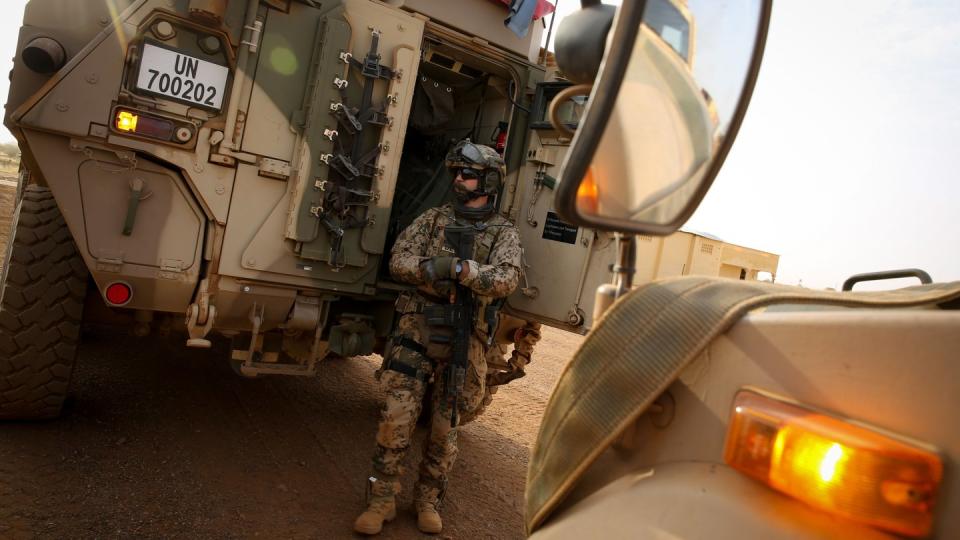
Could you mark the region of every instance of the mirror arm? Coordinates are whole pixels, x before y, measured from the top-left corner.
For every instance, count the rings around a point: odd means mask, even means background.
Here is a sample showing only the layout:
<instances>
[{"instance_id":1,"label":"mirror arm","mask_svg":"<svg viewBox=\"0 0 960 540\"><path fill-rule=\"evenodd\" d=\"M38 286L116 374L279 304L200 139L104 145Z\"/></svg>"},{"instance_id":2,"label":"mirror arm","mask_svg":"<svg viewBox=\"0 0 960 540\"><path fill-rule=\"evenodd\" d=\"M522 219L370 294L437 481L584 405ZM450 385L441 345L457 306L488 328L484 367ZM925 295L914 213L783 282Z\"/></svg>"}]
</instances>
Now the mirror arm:
<instances>
[{"instance_id":1,"label":"mirror arm","mask_svg":"<svg viewBox=\"0 0 960 540\"><path fill-rule=\"evenodd\" d=\"M627 233L615 233L617 248L617 263L610 268L614 275L612 283L603 284L598 287L596 292L593 317L594 326L608 308L619 298L631 290L636 272L635 264L637 251L635 235Z\"/></svg>"},{"instance_id":2,"label":"mirror arm","mask_svg":"<svg viewBox=\"0 0 960 540\"><path fill-rule=\"evenodd\" d=\"M619 233L616 235L618 250L618 263L611 268L614 274L614 284L617 289L617 298L629 291L633 285L633 279L636 272L636 259L637 247L635 235L627 233Z\"/></svg>"},{"instance_id":3,"label":"mirror arm","mask_svg":"<svg viewBox=\"0 0 960 540\"><path fill-rule=\"evenodd\" d=\"M554 128L564 136L572 138L574 135L574 131L570 129L560 121L559 114L559 109L561 104L575 96L579 96L584 95L589 96L593 86L592 84L578 84L564 89L556 94L548 108L548 118Z\"/></svg>"}]
</instances>

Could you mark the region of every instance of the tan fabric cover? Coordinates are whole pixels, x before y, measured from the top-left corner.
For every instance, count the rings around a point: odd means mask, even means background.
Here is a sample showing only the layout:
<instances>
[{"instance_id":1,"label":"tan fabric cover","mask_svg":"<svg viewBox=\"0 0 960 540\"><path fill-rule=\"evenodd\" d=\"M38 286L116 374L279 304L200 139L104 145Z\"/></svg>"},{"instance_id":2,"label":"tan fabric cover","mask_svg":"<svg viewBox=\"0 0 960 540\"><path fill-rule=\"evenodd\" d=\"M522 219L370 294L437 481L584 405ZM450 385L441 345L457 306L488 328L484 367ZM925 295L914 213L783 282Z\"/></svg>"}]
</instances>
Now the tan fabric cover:
<instances>
[{"instance_id":1,"label":"tan fabric cover","mask_svg":"<svg viewBox=\"0 0 960 540\"><path fill-rule=\"evenodd\" d=\"M528 534L540 526L588 468L650 404L676 379L683 368L698 356L716 336L724 332L749 310L772 304L818 304L857 307L906 307L939 304L960 298L960 282L927 285L882 292L852 292L818 291L776 284L697 277L683 277L654 282L635 289L616 302L593 329L562 373L547 406L530 461L527 478L525 518Z\"/></svg>"}]
</instances>

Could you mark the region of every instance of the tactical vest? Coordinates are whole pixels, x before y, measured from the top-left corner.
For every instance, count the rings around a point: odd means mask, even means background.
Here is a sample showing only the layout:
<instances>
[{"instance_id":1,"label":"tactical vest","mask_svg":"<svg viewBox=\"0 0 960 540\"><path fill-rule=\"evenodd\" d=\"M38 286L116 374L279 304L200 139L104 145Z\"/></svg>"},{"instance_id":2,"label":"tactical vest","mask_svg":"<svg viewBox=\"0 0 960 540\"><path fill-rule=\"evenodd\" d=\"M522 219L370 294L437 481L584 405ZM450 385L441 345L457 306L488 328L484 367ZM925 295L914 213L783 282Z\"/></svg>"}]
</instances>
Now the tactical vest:
<instances>
[{"instance_id":1,"label":"tactical vest","mask_svg":"<svg viewBox=\"0 0 960 540\"><path fill-rule=\"evenodd\" d=\"M508 220L496 213L482 223L486 226L477 231L474 238L472 259L481 265L489 264L492 251L504 229L513 225ZM440 255L458 256L456 252L456 247L449 242L445 233L446 226L451 223L469 223L465 221L458 221L455 216L453 206L449 204L437 208L431 228L431 242L424 255L430 257ZM485 341L496 330L487 322L492 318L487 316L487 309L496 300L491 297L475 294L474 298L475 310L475 321L474 328L479 337Z\"/></svg>"}]
</instances>

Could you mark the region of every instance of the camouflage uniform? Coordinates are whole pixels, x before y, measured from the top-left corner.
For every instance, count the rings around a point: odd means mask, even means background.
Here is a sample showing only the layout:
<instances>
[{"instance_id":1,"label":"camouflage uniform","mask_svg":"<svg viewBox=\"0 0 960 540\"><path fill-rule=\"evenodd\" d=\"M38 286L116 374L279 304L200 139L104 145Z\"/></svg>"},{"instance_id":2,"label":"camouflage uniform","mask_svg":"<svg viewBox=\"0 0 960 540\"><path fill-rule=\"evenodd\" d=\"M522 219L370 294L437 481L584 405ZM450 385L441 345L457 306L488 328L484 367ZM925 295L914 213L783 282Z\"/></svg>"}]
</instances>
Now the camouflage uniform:
<instances>
[{"instance_id":1,"label":"camouflage uniform","mask_svg":"<svg viewBox=\"0 0 960 540\"><path fill-rule=\"evenodd\" d=\"M532 354L541 337L541 323L523 320L501 312L493 345L487 350L486 359L487 371L485 392L479 407L471 413L461 415L459 424L464 425L480 417L493 400L493 396L501 386L526 375L525 369L532 359ZM512 353L508 347L513 344Z\"/></svg>"},{"instance_id":2,"label":"camouflage uniform","mask_svg":"<svg viewBox=\"0 0 960 540\"><path fill-rule=\"evenodd\" d=\"M402 294L396 306L400 316L395 339L380 376L380 383L385 396L377 438L377 450L373 460L374 476L371 492L378 497L393 496L399 492L399 477L405 472L402 464L430 381L435 379L431 400L432 414L429 437L420 468L414 500L435 504L441 499L448 475L457 455L457 427L451 427L451 411L444 399L439 377L452 355L451 345L431 342L431 334L449 332L446 328L428 326L422 311L424 306L448 302L429 284L425 283L421 263L435 256L455 255L455 250L447 240L443 230L452 224L465 224L464 220L455 217L453 206L448 204L428 211L415 220L399 237L392 251L389 270L396 279L419 286L417 292ZM493 299L507 296L516 288L519 278L521 259L519 232L509 221L496 213L485 220L471 223L477 225L473 256L465 263L469 273L459 281L474 291L476 323L469 347L469 363L460 403L461 414L469 415L481 405L485 389L487 344L492 330L479 314Z\"/></svg>"}]
</instances>

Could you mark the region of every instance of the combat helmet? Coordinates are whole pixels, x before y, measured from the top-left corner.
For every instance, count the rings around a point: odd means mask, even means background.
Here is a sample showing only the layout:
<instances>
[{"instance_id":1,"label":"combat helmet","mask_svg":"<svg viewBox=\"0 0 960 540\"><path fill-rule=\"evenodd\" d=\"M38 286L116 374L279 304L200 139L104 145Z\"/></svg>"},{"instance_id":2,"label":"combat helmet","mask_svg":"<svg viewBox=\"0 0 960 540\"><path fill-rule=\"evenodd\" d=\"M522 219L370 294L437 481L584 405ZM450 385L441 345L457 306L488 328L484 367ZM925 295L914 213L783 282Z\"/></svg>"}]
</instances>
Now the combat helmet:
<instances>
[{"instance_id":1,"label":"combat helmet","mask_svg":"<svg viewBox=\"0 0 960 540\"><path fill-rule=\"evenodd\" d=\"M467 191L454 186L455 209L458 214L471 219L478 219L486 217L492 213L497 207L497 199L505 173L505 165L501 156L491 147L474 143L468 139L464 139L456 144L448 153L445 159L445 165L455 174L463 169L476 171L479 180L477 189L473 191ZM471 208L466 206L467 202L483 196L488 196L487 204L479 208Z\"/></svg>"}]
</instances>

